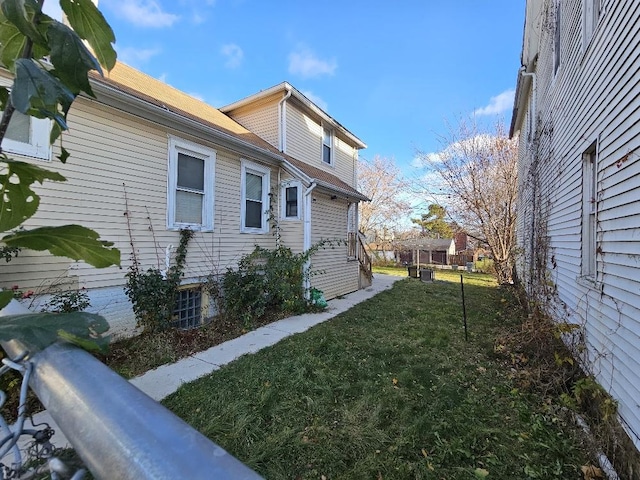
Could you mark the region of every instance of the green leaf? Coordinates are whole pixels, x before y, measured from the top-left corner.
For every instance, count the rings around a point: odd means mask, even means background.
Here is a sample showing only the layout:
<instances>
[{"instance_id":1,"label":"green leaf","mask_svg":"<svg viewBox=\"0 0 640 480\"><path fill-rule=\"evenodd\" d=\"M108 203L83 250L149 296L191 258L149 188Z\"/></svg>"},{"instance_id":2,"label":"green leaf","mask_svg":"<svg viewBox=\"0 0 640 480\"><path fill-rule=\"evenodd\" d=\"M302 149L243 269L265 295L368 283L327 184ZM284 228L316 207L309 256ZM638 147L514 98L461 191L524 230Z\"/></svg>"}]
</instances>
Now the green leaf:
<instances>
[{"instance_id":1,"label":"green leaf","mask_svg":"<svg viewBox=\"0 0 640 480\"><path fill-rule=\"evenodd\" d=\"M61 145L60 147L61 149L61 153L55 158L58 158L63 164L66 163L66 162L70 155L68 151Z\"/></svg>"},{"instance_id":2,"label":"green leaf","mask_svg":"<svg viewBox=\"0 0 640 480\"><path fill-rule=\"evenodd\" d=\"M0 168L0 232L4 232L19 226L27 219L34 215L39 205L39 196L31 189L31 185L37 182L41 184L46 180L59 181L65 181L64 177L57 172L50 171L33 164L12 160L5 156L0 159L5 165L4 169Z\"/></svg>"},{"instance_id":3,"label":"green leaf","mask_svg":"<svg viewBox=\"0 0 640 480\"><path fill-rule=\"evenodd\" d=\"M9 341L15 339L20 341L31 350L41 350L59 340L71 341L77 344L91 339L99 344L109 340L100 336L108 330L109 326L105 319L99 315L82 312L73 312L71 313L40 313L13 315L0 317L0 341ZM82 342L73 341L77 338L85 340Z\"/></svg>"},{"instance_id":4,"label":"green leaf","mask_svg":"<svg viewBox=\"0 0 640 480\"><path fill-rule=\"evenodd\" d=\"M49 142L50 144L54 144L55 142L62 133L62 129L59 124L54 122L52 125L51 129Z\"/></svg>"},{"instance_id":5,"label":"green leaf","mask_svg":"<svg viewBox=\"0 0 640 480\"><path fill-rule=\"evenodd\" d=\"M114 66L116 61L116 53L112 45L115 41L115 36L111 28L103 16L94 3L90 0L60 0L60 4L72 28L82 39L86 39L93 50L100 64L104 66L107 70L111 70Z\"/></svg>"},{"instance_id":6,"label":"green leaf","mask_svg":"<svg viewBox=\"0 0 640 480\"><path fill-rule=\"evenodd\" d=\"M29 37L35 44L46 45L46 40L38 30L34 22L36 15L41 14L41 9L37 3L33 0L3 0L1 4L1 9L2 13L7 20L13 24L22 35Z\"/></svg>"},{"instance_id":7,"label":"green leaf","mask_svg":"<svg viewBox=\"0 0 640 480\"><path fill-rule=\"evenodd\" d=\"M5 306L9 304L13 297L13 292L9 290L2 290L4 291L0 291L0 310L4 308Z\"/></svg>"},{"instance_id":8,"label":"green leaf","mask_svg":"<svg viewBox=\"0 0 640 480\"><path fill-rule=\"evenodd\" d=\"M109 344L108 338L103 338L103 337L87 339L61 329L57 332L60 339L73 344L87 351L94 352L106 352Z\"/></svg>"},{"instance_id":9,"label":"green leaf","mask_svg":"<svg viewBox=\"0 0 640 480\"><path fill-rule=\"evenodd\" d=\"M100 65L87 48L83 42L75 32L65 25L55 21L50 24L48 31L48 36L51 46L50 60L56 69L52 72L58 78L75 94L83 91L92 96L94 95L88 80L88 72L91 70L96 70L102 73Z\"/></svg>"},{"instance_id":10,"label":"green leaf","mask_svg":"<svg viewBox=\"0 0 640 480\"><path fill-rule=\"evenodd\" d=\"M62 256L77 260L82 260L98 269L114 265L120 265L120 251L115 248L110 248L114 243L99 240L99 234L91 229L78 225L66 225L57 227L42 227L26 231L19 231L5 237L1 240L7 245L41 251L47 251L56 256Z\"/></svg>"},{"instance_id":11,"label":"green leaf","mask_svg":"<svg viewBox=\"0 0 640 480\"><path fill-rule=\"evenodd\" d=\"M20 59L15 62L16 68L16 76L11 93L11 99L16 109L22 113L40 118L50 118L57 122L63 130L67 130L66 115L75 97L73 93L54 76L40 67L32 59ZM63 109L61 115L58 105Z\"/></svg>"},{"instance_id":12,"label":"green leaf","mask_svg":"<svg viewBox=\"0 0 640 480\"><path fill-rule=\"evenodd\" d=\"M0 110L4 111L6 108L7 102L9 98L9 89L6 87L0 87Z\"/></svg>"},{"instance_id":13,"label":"green leaf","mask_svg":"<svg viewBox=\"0 0 640 480\"><path fill-rule=\"evenodd\" d=\"M15 60L22 55L26 41L26 37L20 32L16 26L12 23L0 12L0 63L12 72L13 70Z\"/></svg>"}]
</instances>

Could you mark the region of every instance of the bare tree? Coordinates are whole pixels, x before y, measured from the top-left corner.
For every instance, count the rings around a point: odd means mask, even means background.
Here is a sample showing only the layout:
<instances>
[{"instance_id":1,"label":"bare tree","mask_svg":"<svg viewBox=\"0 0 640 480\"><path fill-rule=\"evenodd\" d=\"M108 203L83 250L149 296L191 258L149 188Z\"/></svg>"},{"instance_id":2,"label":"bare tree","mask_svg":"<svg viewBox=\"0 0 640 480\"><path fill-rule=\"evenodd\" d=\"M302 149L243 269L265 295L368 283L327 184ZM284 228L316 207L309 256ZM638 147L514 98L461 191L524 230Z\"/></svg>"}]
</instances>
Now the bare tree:
<instances>
[{"instance_id":1,"label":"bare tree","mask_svg":"<svg viewBox=\"0 0 640 480\"><path fill-rule=\"evenodd\" d=\"M513 281L513 272L515 249L516 203L517 195L517 159L518 145L516 139L509 139L503 123L498 121L493 132L480 131L476 123L460 121L456 128L450 128L447 136L441 138L443 150L435 154L418 153L429 174L435 174L441 181L441 194L446 194L447 202L447 210L465 229L470 236L487 244L493 256L499 283L507 283Z\"/></svg>"},{"instance_id":2,"label":"bare tree","mask_svg":"<svg viewBox=\"0 0 640 480\"><path fill-rule=\"evenodd\" d=\"M377 156L371 161L360 159L358 167L358 189L372 200L360 205L359 218L359 227L367 236L384 245L393 239L394 234L399 228L403 220L407 218L411 210L411 206L407 199L406 190L407 183L403 178L400 170L393 159Z\"/></svg>"}]
</instances>

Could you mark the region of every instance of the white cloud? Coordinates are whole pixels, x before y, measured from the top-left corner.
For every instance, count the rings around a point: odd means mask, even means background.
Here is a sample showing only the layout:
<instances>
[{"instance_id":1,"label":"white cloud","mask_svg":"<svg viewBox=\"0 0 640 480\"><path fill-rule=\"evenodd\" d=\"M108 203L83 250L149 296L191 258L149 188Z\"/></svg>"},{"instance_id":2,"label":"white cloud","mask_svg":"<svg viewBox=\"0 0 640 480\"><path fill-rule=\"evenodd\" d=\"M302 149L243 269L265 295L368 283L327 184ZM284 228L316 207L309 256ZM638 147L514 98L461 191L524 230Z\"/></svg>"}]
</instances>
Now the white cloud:
<instances>
[{"instance_id":1,"label":"white cloud","mask_svg":"<svg viewBox=\"0 0 640 480\"><path fill-rule=\"evenodd\" d=\"M175 23L180 17L177 15L165 12L156 0L108 0L106 3L121 17L133 24L140 27L158 28L169 27Z\"/></svg>"},{"instance_id":2,"label":"white cloud","mask_svg":"<svg viewBox=\"0 0 640 480\"><path fill-rule=\"evenodd\" d=\"M315 54L305 47L302 47L289 55L289 66L288 71L292 74L299 75L304 78L309 78L324 75L333 75L338 66L336 59L324 60L319 59Z\"/></svg>"},{"instance_id":3,"label":"white cloud","mask_svg":"<svg viewBox=\"0 0 640 480\"><path fill-rule=\"evenodd\" d=\"M227 44L223 45L220 51L222 55L226 57L225 67L232 69L239 67L241 64L244 56L244 52L238 45L234 44Z\"/></svg>"},{"instance_id":4,"label":"white cloud","mask_svg":"<svg viewBox=\"0 0 640 480\"><path fill-rule=\"evenodd\" d=\"M169 75L165 72L163 72L158 78L158 80L166 84L168 84L167 80L168 76Z\"/></svg>"},{"instance_id":5,"label":"white cloud","mask_svg":"<svg viewBox=\"0 0 640 480\"><path fill-rule=\"evenodd\" d=\"M310 91L302 91L301 93L323 110L326 112L328 111L328 104L321 98Z\"/></svg>"},{"instance_id":6,"label":"white cloud","mask_svg":"<svg viewBox=\"0 0 640 480\"><path fill-rule=\"evenodd\" d=\"M194 98L203 102L205 101L204 97L199 93L195 92L189 92L188 95Z\"/></svg>"},{"instance_id":7,"label":"white cloud","mask_svg":"<svg viewBox=\"0 0 640 480\"><path fill-rule=\"evenodd\" d=\"M491 98L489 104L484 107L475 110L474 114L480 116L497 115L507 111L513 107L515 93L515 89L509 89Z\"/></svg>"},{"instance_id":8,"label":"white cloud","mask_svg":"<svg viewBox=\"0 0 640 480\"><path fill-rule=\"evenodd\" d=\"M118 58L122 62L135 67L146 62L151 58L161 52L161 50L156 48L146 49L140 49L132 47L121 47L117 48Z\"/></svg>"}]
</instances>

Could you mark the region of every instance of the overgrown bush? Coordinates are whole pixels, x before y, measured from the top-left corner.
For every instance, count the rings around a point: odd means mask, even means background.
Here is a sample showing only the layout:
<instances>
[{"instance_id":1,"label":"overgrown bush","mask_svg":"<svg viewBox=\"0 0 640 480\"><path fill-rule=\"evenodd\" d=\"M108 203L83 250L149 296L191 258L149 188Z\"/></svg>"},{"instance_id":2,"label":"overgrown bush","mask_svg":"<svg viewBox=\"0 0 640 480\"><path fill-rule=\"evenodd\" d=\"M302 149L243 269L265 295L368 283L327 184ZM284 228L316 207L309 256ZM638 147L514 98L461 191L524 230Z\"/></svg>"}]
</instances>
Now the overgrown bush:
<instances>
[{"instance_id":1,"label":"overgrown bush","mask_svg":"<svg viewBox=\"0 0 640 480\"><path fill-rule=\"evenodd\" d=\"M256 246L253 252L242 257L236 270L229 269L223 277L222 282L223 299L222 306L225 314L249 323L269 312L276 313L299 313L307 310L310 306L305 294L304 285L305 275L313 275L305 272L304 265L317 250L327 245L334 245L332 241L325 240L318 243L304 253L294 254L290 248L280 246L272 250Z\"/></svg>"},{"instance_id":2,"label":"overgrown bush","mask_svg":"<svg viewBox=\"0 0 640 480\"><path fill-rule=\"evenodd\" d=\"M176 251L175 264L165 273L156 268L150 268L145 272L141 271L137 257L133 254L133 262L126 275L127 281L125 288L125 292L132 303L138 327L142 327L145 332L155 332L164 330L170 327L173 315L176 299L176 294L183 274L187 251L187 245L193 234L192 230L184 229L180 231L180 242Z\"/></svg>"}]
</instances>

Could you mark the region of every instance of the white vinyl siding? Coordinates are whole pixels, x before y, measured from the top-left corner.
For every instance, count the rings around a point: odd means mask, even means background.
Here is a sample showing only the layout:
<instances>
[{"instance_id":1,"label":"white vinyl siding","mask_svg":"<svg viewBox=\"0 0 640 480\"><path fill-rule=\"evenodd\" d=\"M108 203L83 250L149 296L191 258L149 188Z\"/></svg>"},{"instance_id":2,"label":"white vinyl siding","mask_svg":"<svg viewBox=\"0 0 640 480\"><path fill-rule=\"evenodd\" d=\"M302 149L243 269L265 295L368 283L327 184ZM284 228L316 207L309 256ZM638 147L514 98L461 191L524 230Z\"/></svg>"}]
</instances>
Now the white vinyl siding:
<instances>
[{"instance_id":1,"label":"white vinyl siding","mask_svg":"<svg viewBox=\"0 0 640 480\"><path fill-rule=\"evenodd\" d=\"M232 118L246 128L259 136L275 147L280 149L279 139L278 101L282 98L282 94L265 100L256 105L239 109L231 113Z\"/></svg>"},{"instance_id":2,"label":"white vinyl siding","mask_svg":"<svg viewBox=\"0 0 640 480\"><path fill-rule=\"evenodd\" d=\"M242 195L241 206L241 231L244 233L267 233L269 229L268 220L270 184L270 172L269 168L243 160L241 170L241 191Z\"/></svg>"},{"instance_id":3,"label":"white vinyl siding","mask_svg":"<svg viewBox=\"0 0 640 480\"><path fill-rule=\"evenodd\" d=\"M87 99L78 98L67 118L72 129L65 136L65 146L71 155L67 163L54 162L47 168L54 168L67 178L67 182L46 182L35 187L42 199L38 211L24 226L29 227L78 223L98 231L102 240L112 241L121 252L122 268L114 267L96 269L85 264L40 252L22 251L19 257L4 265L0 286L7 288L17 285L24 290L30 289L41 292L54 282L64 281L71 285L85 286L90 293L93 307L103 313L116 332L132 331L135 324L130 306L123 289L132 251L128 222L136 254L143 270L152 267L164 267L166 249L170 246L171 262L179 241L179 232L166 229L168 188L167 175L167 135L179 136L176 132ZM213 272L222 272L234 267L241 256L252 251L256 244L268 249L275 247L275 237L262 234L239 236L241 225L241 159L238 154L181 133L180 138L216 151L215 232L198 231L189 243L184 283L195 283ZM292 230L286 234L293 239L296 233ZM302 222L288 222L292 228ZM58 154L56 145L53 154Z\"/></svg>"},{"instance_id":4,"label":"white vinyl siding","mask_svg":"<svg viewBox=\"0 0 640 480\"><path fill-rule=\"evenodd\" d=\"M215 150L172 136L169 139L169 154L167 227L171 229L182 228L189 228L195 230L209 231L213 229L214 195L214 181Z\"/></svg>"},{"instance_id":5,"label":"white vinyl siding","mask_svg":"<svg viewBox=\"0 0 640 480\"><path fill-rule=\"evenodd\" d=\"M324 163L321 156L322 146L323 128L319 120L313 119L291 104L287 104L287 120L286 124L287 132L287 153L292 156L307 163L331 173L346 183L355 187L356 183L356 168L357 150L337 134L334 128L333 145L333 165Z\"/></svg>"},{"instance_id":6,"label":"white vinyl siding","mask_svg":"<svg viewBox=\"0 0 640 480\"><path fill-rule=\"evenodd\" d=\"M347 229L348 203L340 199L331 200L330 195L314 195L315 200L312 204L312 245L323 239L339 240L343 243L319 249L311 258L311 270L322 273L311 277L311 286L323 291L327 299L358 290L359 279L359 262L348 261L347 248L344 243L347 239Z\"/></svg>"},{"instance_id":7,"label":"white vinyl siding","mask_svg":"<svg viewBox=\"0 0 640 480\"><path fill-rule=\"evenodd\" d=\"M587 367L600 383L619 403L618 412L632 441L640 449L640 410L636 404L640 394L640 303L640 155L640 85L636 80L640 64L640 3L608 1L599 16L597 31L586 51L582 48L583 22L583 0L562 1L561 75L554 79L554 32L542 29L540 39L540 52L536 67L538 92L536 110L540 117L536 152L527 151L525 137L520 139L520 195L518 239L526 257L519 265L519 273L527 283L534 251L530 251L531 241L539 237L546 243L546 270L542 273L551 293L545 303L555 319L581 325L585 335ZM583 227L585 200L582 189L585 184L583 154L589 150L594 138L599 138L594 173L597 182L595 229L595 251L597 283L580 281L583 276ZM554 0L546 0L545 9L553 7Z\"/></svg>"}]
</instances>

